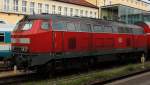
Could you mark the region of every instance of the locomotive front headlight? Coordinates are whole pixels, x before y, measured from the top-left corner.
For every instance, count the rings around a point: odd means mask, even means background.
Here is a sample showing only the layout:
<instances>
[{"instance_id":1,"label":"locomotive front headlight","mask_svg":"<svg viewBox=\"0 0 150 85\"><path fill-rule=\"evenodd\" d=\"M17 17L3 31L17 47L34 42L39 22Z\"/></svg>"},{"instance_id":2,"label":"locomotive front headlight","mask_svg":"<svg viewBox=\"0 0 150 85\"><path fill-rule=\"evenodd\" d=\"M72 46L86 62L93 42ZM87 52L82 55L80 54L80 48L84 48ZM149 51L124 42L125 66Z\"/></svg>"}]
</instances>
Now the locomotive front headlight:
<instances>
[{"instance_id":1,"label":"locomotive front headlight","mask_svg":"<svg viewBox=\"0 0 150 85\"><path fill-rule=\"evenodd\" d=\"M20 38L19 41L19 43L28 44L30 43L30 39L28 38Z\"/></svg>"}]
</instances>

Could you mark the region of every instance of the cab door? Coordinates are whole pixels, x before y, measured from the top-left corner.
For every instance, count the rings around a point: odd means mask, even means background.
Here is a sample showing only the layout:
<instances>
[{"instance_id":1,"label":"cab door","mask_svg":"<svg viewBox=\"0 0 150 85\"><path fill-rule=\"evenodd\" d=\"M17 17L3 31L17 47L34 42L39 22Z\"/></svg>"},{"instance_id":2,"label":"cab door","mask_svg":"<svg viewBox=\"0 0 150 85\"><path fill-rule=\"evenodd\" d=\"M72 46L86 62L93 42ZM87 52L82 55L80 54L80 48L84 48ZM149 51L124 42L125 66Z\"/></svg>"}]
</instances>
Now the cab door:
<instances>
[{"instance_id":1,"label":"cab door","mask_svg":"<svg viewBox=\"0 0 150 85\"><path fill-rule=\"evenodd\" d=\"M64 34L67 30L66 29L66 25L63 20L58 20L60 21L56 20L53 20L52 29L52 42L53 52L59 52L57 53L64 51Z\"/></svg>"}]
</instances>

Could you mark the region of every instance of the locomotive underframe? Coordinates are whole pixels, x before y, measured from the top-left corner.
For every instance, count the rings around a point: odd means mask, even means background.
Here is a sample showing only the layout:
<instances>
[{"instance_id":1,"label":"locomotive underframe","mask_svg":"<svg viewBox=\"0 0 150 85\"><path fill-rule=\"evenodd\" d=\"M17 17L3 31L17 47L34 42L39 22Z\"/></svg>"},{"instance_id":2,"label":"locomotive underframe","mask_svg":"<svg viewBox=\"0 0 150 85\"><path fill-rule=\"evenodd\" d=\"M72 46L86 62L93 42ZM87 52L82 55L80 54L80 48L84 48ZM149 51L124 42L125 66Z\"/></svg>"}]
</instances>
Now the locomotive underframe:
<instances>
[{"instance_id":1,"label":"locomotive underframe","mask_svg":"<svg viewBox=\"0 0 150 85\"><path fill-rule=\"evenodd\" d=\"M87 59L85 58L90 59L95 59L95 57L97 61L97 58L99 62L103 62L109 60L107 61L113 60L120 59L120 58L122 54L127 56L128 55L131 57L141 57L141 54L146 53L146 50L144 48L132 49L134 48L130 48L126 49L122 49L108 50L99 51L91 52L74 52L58 53L48 53L40 54L24 53L19 53L15 52L14 51L13 56L15 60L14 61L15 63L13 64L17 64L18 67L29 68L35 66L33 67L39 66L46 65L46 64L51 62L53 60L70 59L75 59L82 58ZM111 57L108 56L112 55L111 56Z\"/></svg>"}]
</instances>

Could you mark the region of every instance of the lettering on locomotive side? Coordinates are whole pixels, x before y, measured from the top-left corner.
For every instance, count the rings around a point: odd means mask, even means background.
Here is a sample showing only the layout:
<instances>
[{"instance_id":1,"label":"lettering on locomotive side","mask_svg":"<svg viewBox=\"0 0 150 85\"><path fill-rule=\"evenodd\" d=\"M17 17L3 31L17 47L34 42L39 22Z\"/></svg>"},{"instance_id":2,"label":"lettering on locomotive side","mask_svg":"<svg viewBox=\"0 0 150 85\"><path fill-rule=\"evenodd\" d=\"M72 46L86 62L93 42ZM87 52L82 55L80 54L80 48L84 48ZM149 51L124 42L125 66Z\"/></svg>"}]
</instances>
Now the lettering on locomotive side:
<instances>
[{"instance_id":1,"label":"lettering on locomotive side","mask_svg":"<svg viewBox=\"0 0 150 85\"><path fill-rule=\"evenodd\" d=\"M119 43L122 43L123 41L122 37L119 37L118 40Z\"/></svg>"}]
</instances>

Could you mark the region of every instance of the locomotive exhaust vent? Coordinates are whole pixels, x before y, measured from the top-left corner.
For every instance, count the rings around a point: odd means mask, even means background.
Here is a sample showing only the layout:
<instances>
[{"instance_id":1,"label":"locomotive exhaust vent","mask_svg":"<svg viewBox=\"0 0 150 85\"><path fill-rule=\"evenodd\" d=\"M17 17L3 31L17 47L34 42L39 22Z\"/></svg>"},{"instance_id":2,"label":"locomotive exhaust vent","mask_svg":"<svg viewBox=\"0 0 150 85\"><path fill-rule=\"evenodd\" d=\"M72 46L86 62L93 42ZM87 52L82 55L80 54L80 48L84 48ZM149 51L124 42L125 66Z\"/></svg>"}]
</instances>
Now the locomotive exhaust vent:
<instances>
[{"instance_id":1,"label":"locomotive exhaust vent","mask_svg":"<svg viewBox=\"0 0 150 85\"><path fill-rule=\"evenodd\" d=\"M75 49L76 47L76 39L74 38L70 38L68 41L68 45L69 49Z\"/></svg>"},{"instance_id":2,"label":"locomotive exhaust vent","mask_svg":"<svg viewBox=\"0 0 150 85\"><path fill-rule=\"evenodd\" d=\"M4 33L0 33L0 43L3 42L4 42Z\"/></svg>"}]
</instances>

